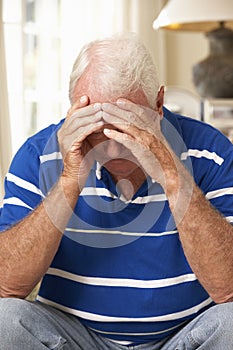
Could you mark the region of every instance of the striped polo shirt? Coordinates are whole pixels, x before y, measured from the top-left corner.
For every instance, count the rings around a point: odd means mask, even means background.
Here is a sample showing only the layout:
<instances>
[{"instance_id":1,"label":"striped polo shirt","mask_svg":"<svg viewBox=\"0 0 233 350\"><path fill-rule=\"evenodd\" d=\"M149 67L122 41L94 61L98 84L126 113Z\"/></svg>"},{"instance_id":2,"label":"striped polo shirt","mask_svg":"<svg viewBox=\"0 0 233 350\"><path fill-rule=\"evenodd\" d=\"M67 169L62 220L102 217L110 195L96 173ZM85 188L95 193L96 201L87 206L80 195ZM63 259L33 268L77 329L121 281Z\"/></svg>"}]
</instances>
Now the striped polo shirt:
<instances>
[{"instance_id":1,"label":"striped polo shirt","mask_svg":"<svg viewBox=\"0 0 233 350\"><path fill-rule=\"evenodd\" d=\"M179 239L179 234L169 208L169 204L161 186L149 177L145 181L131 200L126 200L120 192L106 169L96 163L93 167L66 228L59 248L48 270L43 279L37 300L77 316L82 323L99 334L113 341L126 345L144 343L163 339L175 332L186 322L201 313L214 303L200 284L187 261ZM199 121L171 113L164 108L164 117L161 123L162 131L179 159L190 172L208 200L222 213L229 222L233 222L233 147L229 140L216 129ZM57 130L62 126L63 120L59 124L50 126L28 139L15 155L5 180L5 194L0 220L1 231L25 217L43 200L62 172L63 164L57 141Z\"/></svg>"}]
</instances>

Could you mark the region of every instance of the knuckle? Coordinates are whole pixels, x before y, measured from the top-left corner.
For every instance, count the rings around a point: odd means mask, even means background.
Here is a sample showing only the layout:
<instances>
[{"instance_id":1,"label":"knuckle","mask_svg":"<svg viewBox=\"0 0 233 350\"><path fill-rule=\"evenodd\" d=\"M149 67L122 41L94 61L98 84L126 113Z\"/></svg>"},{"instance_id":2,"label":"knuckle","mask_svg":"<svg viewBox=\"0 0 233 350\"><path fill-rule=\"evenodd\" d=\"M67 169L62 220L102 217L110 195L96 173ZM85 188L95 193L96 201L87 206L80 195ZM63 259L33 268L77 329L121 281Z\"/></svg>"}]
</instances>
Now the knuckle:
<instances>
[{"instance_id":1,"label":"knuckle","mask_svg":"<svg viewBox=\"0 0 233 350\"><path fill-rule=\"evenodd\" d=\"M138 116L141 117L143 116L145 111L144 111L143 107L140 107L139 105L137 112Z\"/></svg>"},{"instance_id":2,"label":"knuckle","mask_svg":"<svg viewBox=\"0 0 233 350\"><path fill-rule=\"evenodd\" d=\"M129 112L129 113L128 117L131 124L135 124L137 120L137 119L136 115L132 112Z\"/></svg>"}]
</instances>

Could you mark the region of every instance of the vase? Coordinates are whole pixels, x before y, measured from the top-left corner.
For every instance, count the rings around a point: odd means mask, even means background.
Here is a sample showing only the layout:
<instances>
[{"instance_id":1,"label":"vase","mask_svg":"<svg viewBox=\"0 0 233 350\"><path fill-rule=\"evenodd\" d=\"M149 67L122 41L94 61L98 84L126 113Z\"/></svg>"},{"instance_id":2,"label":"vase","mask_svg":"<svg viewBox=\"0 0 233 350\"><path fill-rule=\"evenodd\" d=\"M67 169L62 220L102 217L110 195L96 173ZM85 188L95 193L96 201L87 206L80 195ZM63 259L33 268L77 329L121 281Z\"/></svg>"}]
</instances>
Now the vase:
<instances>
[{"instance_id":1,"label":"vase","mask_svg":"<svg viewBox=\"0 0 233 350\"><path fill-rule=\"evenodd\" d=\"M209 42L210 53L208 57L196 64L193 68L193 82L200 96L207 98L233 98L233 30L226 28L222 24L219 28L207 33L206 36Z\"/></svg>"}]
</instances>

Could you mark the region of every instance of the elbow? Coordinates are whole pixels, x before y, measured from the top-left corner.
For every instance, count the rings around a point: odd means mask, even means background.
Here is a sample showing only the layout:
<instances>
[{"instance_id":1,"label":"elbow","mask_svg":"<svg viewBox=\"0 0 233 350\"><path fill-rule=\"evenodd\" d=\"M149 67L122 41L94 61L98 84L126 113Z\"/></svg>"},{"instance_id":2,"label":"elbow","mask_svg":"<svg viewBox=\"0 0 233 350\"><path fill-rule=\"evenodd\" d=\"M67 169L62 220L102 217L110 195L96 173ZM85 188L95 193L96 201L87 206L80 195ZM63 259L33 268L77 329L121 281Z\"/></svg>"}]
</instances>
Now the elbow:
<instances>
[{"instance_id":1,"label":"elbow","mask_svg":"<svg viewBox=\"0 0 233 350\"><path fill-rule=\"evenodd\" d=\"M0 297L3 298L14 298L25 299L29 294L31 290L29 291L24 288L13 288L5 285L1 285L0 288Z\"/></svg>"},{"instance_id":2,"label":"elbow","mask_svg":"<svg viewBox=\"0 0 233 350\"><path fill-rule=\"evenodd\" d=\"M12 298L25 299L27 297L28 293L24 293L20 291L21 292L17 291L11 291L1 290L0 293L0 298Z\"/></svg>"},{"instance_id":3,"label":"elbow","mask_svg":"<svg viewBox=\"0 0 233 350\"><path fill-rule=\"evenodd\" d=\"M0 294L0 298L12 298L25 299L27 296L28 295L24 293L12 292L4 292L4 291L2 292L1 290Z\"/></svg>"},{"instance_id":4,"label":"elbow","mask_svg":"<svg viewBox=\"0 0 233 350\"><path fill-rule=\"evenodd\" d=\"M225 297L216 299L213 301L217 304L221 304L231 302L233 302L233 296L227 296Z\"/></svg>"},{"instance_id":5,"label":"elbow","mask_svg":"<svg viewBox=\"0 0 233 350\"><path fill-rule=\"evenodd\" d=\"M217 295L215 295L211 296L213 300L216 304L221 304L231 302L233 302L233 291L232 291L228 293L224 293Z\"/></svg>"}]
</instances>

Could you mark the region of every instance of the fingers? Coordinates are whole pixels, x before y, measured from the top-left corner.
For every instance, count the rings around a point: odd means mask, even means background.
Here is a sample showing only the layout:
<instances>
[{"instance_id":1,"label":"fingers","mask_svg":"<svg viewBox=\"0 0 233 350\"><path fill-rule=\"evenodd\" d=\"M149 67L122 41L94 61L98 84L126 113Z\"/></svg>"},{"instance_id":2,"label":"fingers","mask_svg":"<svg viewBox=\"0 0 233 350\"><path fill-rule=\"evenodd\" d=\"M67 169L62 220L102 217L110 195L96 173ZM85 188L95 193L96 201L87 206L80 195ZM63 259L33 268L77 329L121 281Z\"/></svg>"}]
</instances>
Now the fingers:
<instances>
[{"instance_id":1,"label":"fingers","mask_svg":"<svg viewBox=\"0 0 233 350\"><path fill-rule=\"evenodd\" d=\"M121 109L130 111L138 116L143 123L151 128L152 125L157 125L159 124L161 120L161 115L160 117L159 111L153 109L145 106L135 104L128 100L124 99L119 99L118 101L117 99L117 104Z\"/></svg>"},{"instance_id":2,"label":"fingers","mask_svg":"<svg viewBox=\"0 0 233 350\"><path fill-rule=\"evenodd\" d=\"M149 135L146 131L141 131L137 128L133 126L131 127L130 125L129 129L132 131L130 133L120 132L117 130L110 129L106 128L104 128L103 133L110 139L112 139L121 144L127 148L128 148L133 154L136 148L145 147L149 149L154 139L153 135Z\"/></svg>"},{"instance_id":3,"label":"fingers","mask_svg":"<svg viewBox=\"0 0 233 350\"><path fill-rule=\"evenodd\" d=\"M90 129L95 127L95 124L102 120L102 112L93 108L88 109L90 110L81 111L78 113L73 114L72 116L67 119L66 120L64 124L64 129L68 132L66 133L71 133L76 130L76 129L85 127L90 128Z\"/></svg>"},{"instance_id":4,"label":"fingers","mask_svg":"<svg viewBox=\"0 0 233 350\"><path fill-rule=\"evenodd\" d=\"M123 133L119 133L118 131L110 129L105 128L103 131L104 134L110 139L112 139L123 145L129 149L131 149L131 147L134 142L133 138L129 135Z\"/></svg>"},{"instance_id":5,"label":"fingers","mask_svg":"<svg viewBox=\"0 0 233 350\"><path fill-rule=\"evenodd\" d=\"M62 153L66 153L76 142L81 147L83 142L86 138L90 134L97 131L102 127L104 123L102 117L101 104L97 103L90 105L88 96L84 95L79 98L71 107L68 112L65 120L62 126L58 132L58 140Z\"/></svg>"},{"instance_id":6,"label":"fingers","mask_svg":"<svg viewBox=\"0 0 233 350\"><path fill-rule=\"evenodd\" d=\"M68 111L67 114L66 118L70 118L72 117L74 118L79 117L83 117L93 115L97 112L101 110L101 103L89 104L90 102L89 97L85 95L82 96L80 96L77 100L71 107Z\"/></svg>"},{"instance_id":7,"label":"fingers","mask_svg":"<svg viewBox=\"0 0 233 350\"><path fill-rule=\"evenodd\" d=\"M77 130L81 136L82 134L82 139L84 139L90 134L95 131L96 131L102 126L103 122L102 117L101 104L97 103L96 104L90 105L84 107L74 111L72 115L67 118L66 119L64 124L63 127L66 132L67 135L72 135L76 136L76 132Z\"/></svg>"},{"instance_id":8,"label":"fingers","mask_svg":"<svg viewBox=\"0 0 233 350\"><path fill-rule=\"evenodd\" d=\"M101 103L89 104L89 96L84 95L79 97L75 103L71 107L67 113L66 119L61 128L59 132L59 139L64 139L65 137L69 137L69 144L73 140L80 141L84 140L87 136L93 132L98 130L103 124L102 118Z\"/></svg>"},{"instance_id":9,"label":"fingers","mask_svg":"<svg viewBox=\"0 0 233 350\"><path fill-rule=\"evenodd\" d=\"M66 152L71 148L74 143L79 144L79 147L81 147L81 143L92 133L97 131L103 127L104 122L102 120L96 121L92 116L92 120L95 120L91 124L85 121L86 122L82 124L77 122L76 125L74 123L66 128L60 129L60 133L58 135L59 144L61 145L63 150L66 150Z\"/></svg>"},{"instance_id":10,"label":"fingers","mask_svg":"<svg viewBox=\"0 0 233 350\"><path fill-rule=\"evenodd\" d=\"M121 131L130 134L131 130L133 126L136 126L140 128L142 127L142 123L137 120L137 116L133 113L129 111L126 111L121 109L117 106L109 103L105 103L103 104L102 105L103 115L103 119L106 124L108 124L112 125Z\"/></svg>"},{"instance_id":11,"label":"fingers","mask_svg":"<svg viewBox=\"0 0 233 350\"><path fill-rule=\"evenodd\" d=\"M136 114L140 117L141 120L145 121L145 117L147 119L149 118L153 120L156 118L156 119L161 120L161 117L158 111L146 106L136 104L126 99L121 98L117 100L116 104L122 109L130 111Z\"/></svg>"},{"instance_id":12,"label":"fingers","mask_svg":"<svg viewBox=\"0 0 233 350\"><path fill-rule=\"evenodd\" d=\"M158 168L158 161L155 156L150 149L150 147L142 142L137 141L130 135L125 134L123 133L119 133L118 131L110 129L104 129L103 131L106 136L110 139L112 139L121 144L125 147L131 152L145 172L153 178L157 168Z\"/></svg>"},{"instance_id":13,"label":"fingers","mask_svg":"<svg viewBox=\"0 0 233 350\"><path fill-rule=\"evenodd\" d=\"M103 117L107 123L112 124L121 130L123 129L119 125L124 124L126 128L130 125L133 125L140 129L149 131L151 133L156 130L160 128L160 120L159 113L147 107L138 105L127 100L121 99L117 101L116 105L109 103L102 103Z\"/></svg>"},{"instance_id":14,"label":"fingers","mask_svg":"<svg viewBox=\"0 0 233 350\"><path fill-rule=\"evenodd\" d=\"M67 113L67 117L71 116L73 114L76 109L87 106L89 104L89 100L88 96L84 95L82 96L80 96L77 100L71 107L68 111Z\"/></svg>"},{"instance_id":15,"label":"fingers","mask_svg":"<svg viewBox=\"0 0 233 350\"><path fill-rule=\"evenodd\" d=\"M102 106L102 110L107 114L105 115L110 115L113 117L115 117L114 120L117 120L116 117L120 118L121 122L125 121L126 123L130 123L132 124L136 122L138 120L140 120L140 116L141 112L140 110L139 115L136 113L130 110L123 109L119 106L109 103L103 103Z\"/></svg>"},{"instance_id":16,"label":"fingers","mask_svg":"<svg viewBox=\"0 0 233 350\"><path fill-rule=\"evenodd\" d=\"M128 100L124 99L118 99L116 103L118 107L124 110L130 111L135 114L138 115L139 118L143 120L145 109L146 107L136 104Z\"/></svg>"},{"instance_id":17,"label":"fingers","mask_svg":"<svg viewBox=\"0 0 233 350\"><path fill-rule=\"evenodd\" d=\"M80 118L88 116L94 115L98 112L101 111L101 105L100 103L96 103L94 104L82 107L72 108L68 114L67 113L67 118Z\"/></svg>"}]
</instances>

